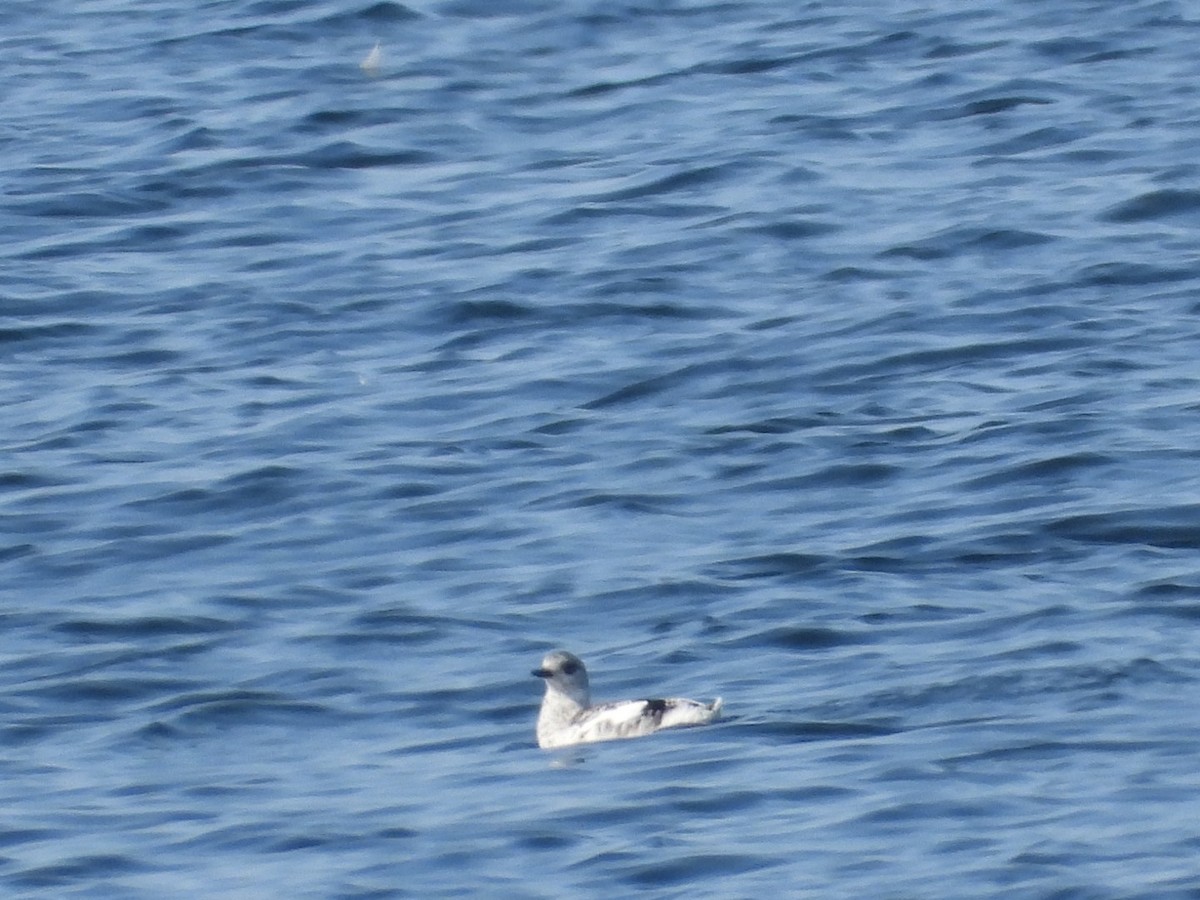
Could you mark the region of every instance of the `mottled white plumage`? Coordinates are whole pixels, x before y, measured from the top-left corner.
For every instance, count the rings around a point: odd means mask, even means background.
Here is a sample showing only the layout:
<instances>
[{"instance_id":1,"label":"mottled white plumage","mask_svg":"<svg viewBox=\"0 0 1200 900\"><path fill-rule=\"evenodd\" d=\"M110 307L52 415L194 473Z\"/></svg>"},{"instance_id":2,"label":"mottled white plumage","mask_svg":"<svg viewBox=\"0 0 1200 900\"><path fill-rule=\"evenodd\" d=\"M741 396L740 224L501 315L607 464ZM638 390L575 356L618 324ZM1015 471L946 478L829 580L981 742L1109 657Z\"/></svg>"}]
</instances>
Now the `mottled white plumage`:
<instances>
[{"instance_id":1,"label":"mottled white plumage","mask_svg":"<svg viewBox=\"0 0 1200 900\"><path fill-rule=\"evenodd\" d=\"M545 680L546 688L537 720L536 734L539 748L552 749L580 744L636 737L653 733L663 729L707 724L719 716L722 705L721 697L708 704L681 698L633 700L591 705L588 675L582 661L571 653L559 650L545 656L540 667L531 673Z\"/></svg>"}]
</instances>

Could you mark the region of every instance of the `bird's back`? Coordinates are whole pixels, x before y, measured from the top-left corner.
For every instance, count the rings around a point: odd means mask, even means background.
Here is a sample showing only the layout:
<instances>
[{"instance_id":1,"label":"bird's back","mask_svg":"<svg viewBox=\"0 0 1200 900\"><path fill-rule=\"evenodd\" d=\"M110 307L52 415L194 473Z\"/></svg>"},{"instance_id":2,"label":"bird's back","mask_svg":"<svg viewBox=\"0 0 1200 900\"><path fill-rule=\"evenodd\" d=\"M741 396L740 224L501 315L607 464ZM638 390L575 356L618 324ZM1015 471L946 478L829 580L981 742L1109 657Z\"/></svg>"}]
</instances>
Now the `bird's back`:
<instances>
[{"instance_id":1,"label":"bird's back","mask_svg":"<svg viewBox=\"0 0 1200 900\"><path fill-rule=\"evenodd\" d=\"M567 724L552 734L539 729L539 742L544 747L563 746L623 739L647 735L665 729L707 724L718 717L722 704L720 697L710 705L682 698L638 700L601 704L584 709Z\"/></svg>"}]
</instances>

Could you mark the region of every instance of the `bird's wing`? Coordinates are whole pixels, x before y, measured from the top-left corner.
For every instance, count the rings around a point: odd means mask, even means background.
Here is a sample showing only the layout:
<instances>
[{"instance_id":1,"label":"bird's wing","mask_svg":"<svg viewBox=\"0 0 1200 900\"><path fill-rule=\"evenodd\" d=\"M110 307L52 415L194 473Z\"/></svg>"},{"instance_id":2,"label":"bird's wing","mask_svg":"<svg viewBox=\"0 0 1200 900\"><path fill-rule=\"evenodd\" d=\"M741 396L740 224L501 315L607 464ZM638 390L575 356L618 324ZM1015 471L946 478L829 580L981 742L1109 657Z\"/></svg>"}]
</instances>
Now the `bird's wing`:
<instances>
[{"instance_id":1,"label":"bird's wing","mask_svg":"<svg viewBox=\"0 0 1200 900\"><path fill-rule=\"evenodd\" d=\"M593 706L582 712L571 725L577 742L593 742L639 736L652 733L660 729L708 723L717 715L720 707L680 698L621 701Z\"/></svg>"},{"instance_id":2,"label":"bird's wing","mask_svg":"<svg viewBox=\"0 0 1200 900\"><path fill-rule=\"evenodd\" d=\"M631 700L597 705L583 711L574 723L580 741L596 741L636 736L649 733L659 728L668 707L668 700Z\"/></svg>"}]
</instances>

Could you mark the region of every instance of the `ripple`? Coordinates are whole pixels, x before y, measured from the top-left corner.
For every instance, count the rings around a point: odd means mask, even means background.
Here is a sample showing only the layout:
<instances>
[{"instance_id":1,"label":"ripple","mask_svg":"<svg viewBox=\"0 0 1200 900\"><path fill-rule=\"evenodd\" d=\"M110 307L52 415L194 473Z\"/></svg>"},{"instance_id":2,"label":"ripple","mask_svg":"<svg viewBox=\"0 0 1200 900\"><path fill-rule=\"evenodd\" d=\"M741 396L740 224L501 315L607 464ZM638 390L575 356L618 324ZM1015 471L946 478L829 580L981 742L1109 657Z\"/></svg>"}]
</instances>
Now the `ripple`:
<instances>
[{"instance_id":1,"label":"ripple","mask_svg":"<svg viewBox=\"0 0 1200 900\"><path fill-rule=\"evenodd\" d=\"M1103 215L1104 220L1117 223L1130 223L1173 218L1179 216L1192 216L1200 212L1200 191L1192 191L1173 189L1161 189L1145 193L1110 207Z\"/></svg>"},{"instance_id":2,"label":"ripple","mask_svg":"<svg viewBox=\"0 0 1200 900\"><path fill-rule=\"evenodd\" d=\"M1146 508L1134 508L1114 512L1063 517L1047 524L1046 528L1049 533L1076 541L1109 544L1135 544L1173 549L1200 549L1200 505L1184 505Z\"/></svg>"},{"instance_id":3,"label":"ripple","mask_svg":"<svg viewBox=\"0 0 1200 900\"><path fill-rule=\"evenodd\" d=\"M57 863L21 869L12 872L9 877L19 886L31 888L66 888L83 880L113 878L141 871L146 871L151 868L129 855L119 854L92 854L71 857Z\"/></svg>"},{"instance_id":4,"label":"ripple","mask_svg":"<svg viewBox=\"0 0 1200 900\"><path fill-rule=\"evenodd\" d=\"M714 878L750 872L780 864L780 860L765 855L745 854L682 854L674 856L659 852L660 859L652 863L629 866L626 872L617 874L622 881L641 888L693 884L697 878Z\"/></svg>"}]
</instances>

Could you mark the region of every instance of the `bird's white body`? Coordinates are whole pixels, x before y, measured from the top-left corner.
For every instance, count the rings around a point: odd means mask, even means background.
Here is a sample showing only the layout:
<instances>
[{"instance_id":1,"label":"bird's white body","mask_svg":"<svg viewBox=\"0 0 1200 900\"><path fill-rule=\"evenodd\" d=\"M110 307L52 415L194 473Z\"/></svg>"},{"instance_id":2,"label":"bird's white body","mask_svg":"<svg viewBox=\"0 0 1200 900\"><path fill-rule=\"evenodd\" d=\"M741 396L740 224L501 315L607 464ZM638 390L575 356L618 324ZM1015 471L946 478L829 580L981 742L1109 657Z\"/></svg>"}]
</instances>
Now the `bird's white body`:
<instances>
[{"instance_id":1,"label":"bird's white body","mask_svg":"<svg viewBox=\"0 0 1200 900\"><path fill-rule=\"evenodd\" d=\"M580 744L622 739L647 735L664 729L707 724L719 716L722 705L720 697L708 704L681 698L633 700L591 705L587 672L581 660L566 651L556 651L544 657L541 667L532 673L546 681L546 689L538 717L536 731L539 748L553 749Z\"/></svg>"}]
</instances>

